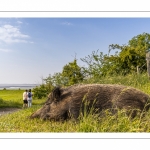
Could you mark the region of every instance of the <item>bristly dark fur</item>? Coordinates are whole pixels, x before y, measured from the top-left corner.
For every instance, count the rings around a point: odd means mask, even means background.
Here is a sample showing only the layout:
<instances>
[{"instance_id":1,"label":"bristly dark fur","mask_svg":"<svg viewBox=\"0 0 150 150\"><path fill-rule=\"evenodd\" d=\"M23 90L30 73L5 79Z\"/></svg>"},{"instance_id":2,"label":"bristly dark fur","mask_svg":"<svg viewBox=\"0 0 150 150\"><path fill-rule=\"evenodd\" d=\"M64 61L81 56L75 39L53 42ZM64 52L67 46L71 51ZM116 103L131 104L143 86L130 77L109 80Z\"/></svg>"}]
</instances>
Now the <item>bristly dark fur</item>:
<instances>
[{"instance_id":1,"label":"bristly dark fur","mask_svg":"<svg viewBox=\"0 0 150 150\"><path fill-rule=\"evenodd\" d=\"M84 84L80 85L75 85L65 88L57 87L49 94L48 99L43 107L31 115L31 118L40 117L38 118L53 120L51 119L57 120L68 119L68 115L76 119L78 118L81 112L79 111L84 110L84 108L83 101L88 103L88 108L87 110L91 108L92 107L99 112L106 109L126 109L128 110L133 109L137 109L141 110L145 109L147 110L149 109L149 105L145 106L148 102L149 100L149 96L143 92L139 90L134 88L121 85L105 84Z\"/></svg>"}]
</instances>

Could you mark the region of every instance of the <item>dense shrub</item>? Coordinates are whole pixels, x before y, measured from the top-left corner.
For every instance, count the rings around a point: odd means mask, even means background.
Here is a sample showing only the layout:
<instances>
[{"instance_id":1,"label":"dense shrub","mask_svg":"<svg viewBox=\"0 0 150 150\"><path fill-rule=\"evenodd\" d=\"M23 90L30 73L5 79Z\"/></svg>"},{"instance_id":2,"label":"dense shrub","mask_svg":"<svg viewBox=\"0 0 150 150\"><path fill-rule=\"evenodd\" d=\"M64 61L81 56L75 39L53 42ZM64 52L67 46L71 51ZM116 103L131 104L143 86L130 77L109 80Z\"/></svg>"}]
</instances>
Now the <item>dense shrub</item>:
<instances>
[{"instance_id":1,"label":"dense shrub","mask_svg":"<svg viewBox=\"0 0 150 150\"><path fill-rule=\"evenodd\" d=\"M47 84L43 84L39 86L37 86L32 90L34 94L34 98L35 97L39 99L46 97L51 91L53 87L51 85Z\"/></svg>"}]
</instances>

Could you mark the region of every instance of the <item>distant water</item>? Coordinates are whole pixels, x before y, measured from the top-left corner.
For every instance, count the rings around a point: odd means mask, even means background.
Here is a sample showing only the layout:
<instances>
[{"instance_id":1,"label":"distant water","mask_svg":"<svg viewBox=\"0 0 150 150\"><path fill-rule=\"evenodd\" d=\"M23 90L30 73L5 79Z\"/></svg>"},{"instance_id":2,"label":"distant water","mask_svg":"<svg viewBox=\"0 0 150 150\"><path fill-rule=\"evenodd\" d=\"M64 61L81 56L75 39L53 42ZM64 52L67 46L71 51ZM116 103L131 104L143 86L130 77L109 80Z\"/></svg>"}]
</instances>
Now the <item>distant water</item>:
<instances>
[{"instance_id":1,"label":"distant water","mask_svg":"<svg viewBox=\"0 0 150 150\"><path fill-rule=\"evenodd\" d=\"M5 89L3 88L8 89L13 89L11 90L16 89L32 89L36 87L37 86L39 86L39 84L0 84L0 90Z\"/></svg>"}]
</instances>

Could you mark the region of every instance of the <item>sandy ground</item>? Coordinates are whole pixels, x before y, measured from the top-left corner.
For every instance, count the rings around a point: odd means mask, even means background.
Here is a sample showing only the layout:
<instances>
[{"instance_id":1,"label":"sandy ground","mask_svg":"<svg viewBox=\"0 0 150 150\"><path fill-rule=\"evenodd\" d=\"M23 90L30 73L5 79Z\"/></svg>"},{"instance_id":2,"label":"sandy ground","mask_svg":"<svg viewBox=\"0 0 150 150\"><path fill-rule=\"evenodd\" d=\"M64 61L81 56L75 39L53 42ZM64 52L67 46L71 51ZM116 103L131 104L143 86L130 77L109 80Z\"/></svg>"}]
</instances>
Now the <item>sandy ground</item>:
<instances>
[{"instance_id":1,"label":"sandy ground","mask_svg":"<svg viewBox=\"0 0 150 150\"><path fill-rule=\"evenodd\" d=\"M21 109L17 108L0 108L0 116L11 113L15 112Z\"/></svg>"}]
</instances>

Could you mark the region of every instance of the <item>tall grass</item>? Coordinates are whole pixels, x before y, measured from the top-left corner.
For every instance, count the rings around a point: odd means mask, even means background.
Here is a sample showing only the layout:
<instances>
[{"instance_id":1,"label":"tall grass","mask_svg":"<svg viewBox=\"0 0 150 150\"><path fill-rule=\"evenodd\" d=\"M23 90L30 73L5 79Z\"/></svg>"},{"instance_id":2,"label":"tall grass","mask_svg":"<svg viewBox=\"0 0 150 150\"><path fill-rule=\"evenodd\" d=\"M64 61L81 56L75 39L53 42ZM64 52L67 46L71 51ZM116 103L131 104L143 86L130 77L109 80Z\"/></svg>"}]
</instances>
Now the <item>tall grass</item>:
<instances>
[{"instance_id":1,"label":"tall grass","mask_svg":"<svg viewBox=\"0 0 150 150\"><path fill-rule=\"evenodd\" d=\"M5 115L0 117L0 123L1 129L0 127L0 132L29 132L31 133L36 132L61 132L65 133L72 132L101 132L150 132L150 126L149 122L150 120L149 115L150 117L150 112L146 112L145 116L141 118L139 114L134 118L132 119L128 116L126 115L125 111L121 110L115 115L113 115L108 111L104 112L106 113L105 117L98 117L97 115L93 115L89 114L88 116L83 116L80 120L76 122L71 120L63 122L45 121L35 118L37 119L29 119L29 117L35 110L39 108L39 106L35 107L34 105L34 107L22 110L19 111L12 114Z\"/></svg>"},{"instance_id":2,"label":"tall grass","mask_svg":"<svg viewBox=\"0 0 150 150\"><path fill-rule=\"evenodd\" d=\"M86 133L93 132L97 133L102 132L129 132L127 133L134 132L150 132L150 110L146 112L138 113L136 117L132 119L131 115L127 115L124 110L120 110L114 115L108 110L104 111L101 115L94 114L93 116L92 110L89 114L84 113L84 116L81 112L79 121L74 121L70 120L62 122L48 121L49 120L44 121L38 118L34 119L29 119L29 116L34 112L41 107L46 98L40 100L33 98L33 104L31 108L23 109L20 110L11 114L3 115L5 116L0 116L0 132L27 132L33 133L34 132L57 132L68 133L77 132ZM145 74L138 75L134 74L133 75L123 76L111 76L99 79L91 79L84 82L85 83L91 83L114 84L121 84L134 87L139 89L143 91L148 94L150 94L150 82ZM11 100L12 102L11 106L17 106L22 107L22 95L23 91L17 90L12 91L6 90L2 90L0 93L0 102L9 104Z\"/></svg>"},{"instance_id":3,"label":"tall grass","mask_svg":"<svg viewBox=\"0 0 150 150\"><path fill-rule=\"evenodd\" d=\"M93 83L108 84L120 84L133 87L136 88L137 88L148 94L150 94L150 80L148 78L147 74L145 73L141 74L131 74L124 76L119 75L117 76L118 75L113 76L109 76L98 78L92 78L84 81L84 83Z\"/></svg>"}]
</instances>

